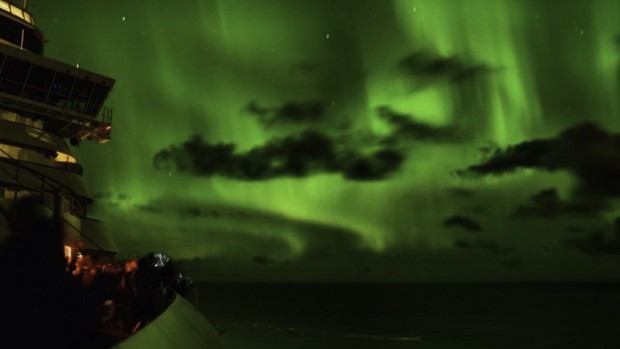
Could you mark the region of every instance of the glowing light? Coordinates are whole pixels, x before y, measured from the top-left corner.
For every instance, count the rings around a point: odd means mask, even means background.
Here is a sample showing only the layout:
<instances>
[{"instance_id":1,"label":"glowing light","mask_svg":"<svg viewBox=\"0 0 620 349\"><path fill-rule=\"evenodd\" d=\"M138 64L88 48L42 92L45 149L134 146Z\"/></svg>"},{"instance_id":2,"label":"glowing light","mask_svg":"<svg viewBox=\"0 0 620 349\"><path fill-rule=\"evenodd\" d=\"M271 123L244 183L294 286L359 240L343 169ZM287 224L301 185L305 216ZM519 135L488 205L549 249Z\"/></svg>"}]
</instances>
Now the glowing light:
<instances>
[{"instance_id":1,"label":"glowing light","mask_svg":"<svg viewBox=\"0 0 620 349\"><path fill-rule=\"evenodd\" d=\"M133 259L130 260L125 262L124 269L125 267L125 272L129 273L134 271L137 270L138 266L138 264L137 260Z\"/></svg>"},{"instance_id":2,"label":"glowing light","mask_svg":"<svg viewBox=\"0 0 620 349\"><path fill-rule=\"evenodd\" d=\"M58 151L57 152L57 156L55 157L55 161L58 162L71 163L75 163L77 162L76 158L68 154Z\"/></svg>"},{"instance_id":3,"label":"glowing light","mask_svg":"<svg viewBox=\"0 0 620 349\"><path fill-rule=\"evenodd\" d=\"M169 258L166 254L160 253L154 253L154 258L153 265L154 267L159 269L164 267L168 263L170 259Z\"/></svg>"},{"instance_id":4,"label":"glowing light","mask_svg":"<svg viewBox=\"0 0 620 349\"><path fill-rule=\"evenodd\" d=\"M72 255L72 248L69 246L65 245L64 248L64 254L65 258L69 264L70 262L71 264L73 256Z\"/></svg>"},{"instance_id":5,"label":"glowing light","mask_svg":"<svg viewBox=\"0 0 620 349\"><path fill-rule=\"evenodd\" d=\"M19 8L12 5L10 7L10 12L14 15L20 18L20 19L24 19L24 11Z\"/></svg>"}]
</instances>

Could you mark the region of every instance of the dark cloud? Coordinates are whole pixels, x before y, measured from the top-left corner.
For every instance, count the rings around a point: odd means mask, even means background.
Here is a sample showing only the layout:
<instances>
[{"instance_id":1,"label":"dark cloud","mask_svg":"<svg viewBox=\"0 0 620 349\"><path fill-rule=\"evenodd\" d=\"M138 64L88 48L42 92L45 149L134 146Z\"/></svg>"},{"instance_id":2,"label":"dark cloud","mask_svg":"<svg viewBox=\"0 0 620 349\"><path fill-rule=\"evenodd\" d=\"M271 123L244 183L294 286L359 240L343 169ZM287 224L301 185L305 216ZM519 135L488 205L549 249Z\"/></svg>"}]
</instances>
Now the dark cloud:
<instances>
[{"instance_id":1,"label":"dark cloud","mask_svg":"<svg viewBox=\"0 0 620 349\"><path fill-rule=\"evenodd\" d=\"M550 166L545 166L546 155L551 149L551 145L549 141L544 140L535 140L521 143L515 146L511 146L504 150L500 149L488 150L489 158L483 163L469 167L465 172L460 172L464 174L468 173L485 175L490 174L502 174L512 172L519 168L542 168L554 170L559 168L555 165L551 168L546 168Z\"/></svg>"},{"instance_id":2,"label":"dark cloud","mask_svg":"<svg viewBox=\"0 0 620 349\"><path fill-rule=\"evenodd\" d=\"M515 215L521 217L537 217L551 219L566 215L591 216L595 216L600 212L607 208L607 204L603 201L592 198L589 200L564 200L560 198L556 188L549 188L540 191L532 196L530 204L518 206L515 211Z\"/></svg>"},{"instance_id":3,"label":"dark cloud","mask_svg":"<svg viewBox=\"0 0 620 349\"><path fill-rule=\"evenodd\" d=\"M401 59L398 64L398 68L414 77L425 78L446 78L455 81L459 81L473 78L473 77L491 72L491 68L483 64L476 64L470 63L463 59L456 56L445 57L422 51L418 51Z\"/></svg>"},{"instance_id":4,"label":"dark cloud","mask_svg":"<svg viewBox=\"0 0 620 349\"><path fill-rule=\"evenodd\" d=\"M491 153L487 160L457 173L461 175L500 175L513 172L519 169L526 168L550 171L566 171L574 175L579 180L569 203L563 203L552 190L537 194L534 199L536 205L525 209L523 213L550 215L573 210L585 210L591 212L603 211L609 208L609 199L620 197L620 134L612 133L602 129L595 124L586 122L567 129L554 138L530 140L504 149L497 149Z\"/></svg>"},{"instance_id":5,"label":"dark cloud","mask_svg":"<svg viewBox=\"0 0 620 349\"><path fill-rule=\"evenodd\" d=\"M478 232L483 230L483 229L479 222L469 217L461 215L455 215L444 220L443 225L447 227L459 227L468 231L473 232Z\"/></svg>"},{"instance_id":6,"label":"dark cloud","mask_svg":"<svg viewBox=\"0 0 620 349\"><path fill-rule=\"evenodd\" d=\"M261 124L265 126L271 126L291 124L307 124L319 122L323 120L325 115L325 106L323 102L317 101L289 102L279 107L265 107L261 106L255 101L250 101L245 110L250 114L258 118Z\"/></svg>"},{"instance_id":7,"label":"dark cloud","mask_svg":"<svg viewBox=\"0 0 620 349\"><path fill-rule=\"evenodd\" d=\"M606 237L604 233L600 231L597 231L583 237L571 238L565 240L566 244L578 250L583 253L591 255L620 254L620 217L617 217L614 221L613 233L611 237Z\"/></svg>"},{"instance_id":8,"label":"dark cloud","mask_svg":"<svg viewBox=\"0 0 620 349\"><path fill-rule=\"evenodd\" d=\"M344 172L344 177L351 180L359 180L363 181L368 180L377 180L384 179L391 174L399 169L405 158L404 155L396 151L388 149L383 149L375 152L370 155L355 155L352 160L343 168Z\"/></svg>"},{"instance_id":9,"label":"dark cloud","mask_svg":"<svg viewBox=\"0 0 620 349\"><path fill-rule=\"evenodd\" d=\"M263 145L253 148L246 152L236 152L235 144L225 143L209 144L198 135L179 145L174 145L157 153L154 157L154 167L158 169L174 169L203 177L220 176L242 180L264 180L282 177L303 177L315 174L328 173L339 173L349 180L377 180L384 179L398 170L405 159L404 155L397 151L385 148L368 153L344 143L338 145L336 140L321 132L309 130L297 135L280 138L275 138Z\"/></svg>"},{"instance_id":10,"label":"dark cloud","mask_svg":"<svg viewBox=\"0 0 620 349\"><path fill-rule=\"evenodd\" d=\"M514 212L519 216L534 216L546 218L554 218L566 211L566 204L560 199L556 189L554 188L550 188L541 191L532 196L530 205L520 206Z\"/></svg>"},{"instance_id":11,"label":"dark cloud","mask_svg":"<svg viewBox=\"0 0 620 349\"><path fill-rule=\"evenodd\" d=\"M413 141L454 142L464 140L454 126L437 126L413 120L410 115L398 113L386 106L378 108L378 115L391 126L392 132L385 136L358 133L344 132L336 137L319 130L309 129L299 134L278 138L274 138L262 145L253 148L246 152L237 152L235 144L229 143L221 143L213 144L206 142L198 135L179 145L174 145L157 153L154 158L154 168L174 169L200 176L220 176L243 180L264 180L281 177L302 177L323 173L340 173L345 179L363 181L386 179L399 170L406 158L404 152ZM247 107L248 112L258 117L263 125L290 124L307 125L322 121L324 110L323 104L319 102L301 102L289 103L277 108L265 108L252 101ZM360 136L364 136L367 140L361 141Z\"/></svg>"},{"instance_id":12,"label":"dark cloud","mask_svg":"<svg viewBox=\"0 0 620 349\"><path fill-rule=\"evenodd\" d=\"M585 254L592 255L620 254L620 239L617 235L611 238L607 238L603 232L597 231L583 237L566 239L565 241L568 246L572 247Z\"/></svg>"},{"instance_id":13,"label":"dark cloud","mask_svg":"<svg viewBox=\"0 0 620 349\"><path fill-rule=\"evenodd\" d=\"M391 144L404 141L429 141L448 142L463 141L463 137L454 126L437 126L417 121L413 119L410 115L398 112L393 110L387 106L382 106L377 109L379 117L386 121L393 129L392 133L384 139L383 143Z\"/></svg>"}]
</instances>

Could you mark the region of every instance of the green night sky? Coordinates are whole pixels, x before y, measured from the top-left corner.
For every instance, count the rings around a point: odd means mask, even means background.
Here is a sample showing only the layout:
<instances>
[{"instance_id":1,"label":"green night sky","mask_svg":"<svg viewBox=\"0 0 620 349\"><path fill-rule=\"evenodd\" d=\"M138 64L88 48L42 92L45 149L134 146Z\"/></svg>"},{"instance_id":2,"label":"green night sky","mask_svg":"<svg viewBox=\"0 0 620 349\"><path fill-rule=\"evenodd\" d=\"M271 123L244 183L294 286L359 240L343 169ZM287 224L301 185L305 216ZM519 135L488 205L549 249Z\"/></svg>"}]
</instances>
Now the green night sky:
<instances>
[{"instance_id":1,"label":"green night sky","mask_svg":"<svg viewBox=\"0 0 620 349\"><path fill-rule=\"evenodd\" d=\"M143 0L125 1L31 0L29 4L48 41L46 56L115 78L118 82L107 105L114 109L112 141L104 145L84 142L75 150L97 202L90 214L104 220L126 259L157 249L185 262L186 271L194 279L236 281L619 281L620 237L614 234L614 221L620 214L620 119L619 115L620 11L619 1L399 0L385 1Z\"/></svg>"}]
</instances>

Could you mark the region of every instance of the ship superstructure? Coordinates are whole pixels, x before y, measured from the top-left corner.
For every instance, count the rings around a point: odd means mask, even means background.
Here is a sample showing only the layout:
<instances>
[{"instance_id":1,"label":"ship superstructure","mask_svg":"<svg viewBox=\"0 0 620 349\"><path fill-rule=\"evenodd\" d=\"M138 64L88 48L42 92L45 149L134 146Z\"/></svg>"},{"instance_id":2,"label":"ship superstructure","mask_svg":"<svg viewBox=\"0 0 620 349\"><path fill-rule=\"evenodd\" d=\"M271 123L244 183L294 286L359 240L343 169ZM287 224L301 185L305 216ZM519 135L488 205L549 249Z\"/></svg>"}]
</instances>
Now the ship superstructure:
<instances>
[{"instance_id":1,"label":"ship superstructure","mask_svg":"<svg viewBox=\"0 0 620 349\"><path fill-rule=\"evenodd\" d=\"M90 253L94 260L110 260L118 250L116 244L105 232L102 222L87 217L87 206L93 200L84 183L82 167L72 155L67 141L76 146L84 139L104 143L110 139L112 124L112 110L103 105L115 81L110 78L47 58L43 56L44 39L42 32L35 27L34 20L28 10L17 5L0 0L0 197L6 201L33 195L43 198L55 219L62 221L65 240L65 256L70 261L75 260L79 254ZM0 221L0 235L7 233L7 226Z\"/></svg>"},{"instance_id":2,"label":"ship superstructure","mask_svg":"<svg viewBox=\"0 0 620 349\"><path fill-rule=\"evenodd\" d=\"M50 226L61 227L67 269L66 273L91 289L103 285L92 281L100 275L109 292L94 291L108 298L102 299L99 334L109 340L107 347L113 346L126 349L148 347L223 348L218 335L192 304L179 295L184 280L165 254L157 253L125 263L124 267L114 259L119 250L111 236L107 234L101 221L88 217L88 205L94 201L85 184L82 167L71 153L70 146L88 140L100 143L109 142L112 128L112 109L103 106L116 80L86 70L44 57L44 37L24 3L0 1L0 248L12 235L11 206L25 198L39 197L43 205L45 219L57 224ZM27 319L17 301L11 314ZM92 343L80 343L79 347L97 347Z\"/></svg>"}]
</instances>

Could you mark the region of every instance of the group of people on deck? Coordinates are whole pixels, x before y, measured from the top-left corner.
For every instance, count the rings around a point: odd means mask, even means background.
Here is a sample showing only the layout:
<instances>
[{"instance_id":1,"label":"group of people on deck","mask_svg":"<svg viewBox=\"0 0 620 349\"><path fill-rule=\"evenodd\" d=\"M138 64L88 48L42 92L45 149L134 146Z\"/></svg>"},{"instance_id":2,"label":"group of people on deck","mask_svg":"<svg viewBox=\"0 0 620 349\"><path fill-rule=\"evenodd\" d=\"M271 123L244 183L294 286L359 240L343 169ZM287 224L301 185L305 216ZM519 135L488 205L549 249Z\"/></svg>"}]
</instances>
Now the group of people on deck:
<instances>
[{"instance_id":1,"label":"group of people on deck","mask_svg":"<svg viewBox=\"0 0 620 349\"><path fill-rule=\"evenodd\" d=\"M53 222L32 212L37 203L19 201L11 214L11 236L0 242L0 299L3 312L0 321L0 337L8 343L19 343L19 347L40 347L87 348L97 349L110 347L155 319L170 303L178 292L184 294L189 281L182 277L177 267L167 255L160 253L150 253L141 258L124 262L95 263L88 254L79 255L75 261L68 265L64 255L62 229Z\"/></svg>"}]
</instances>

